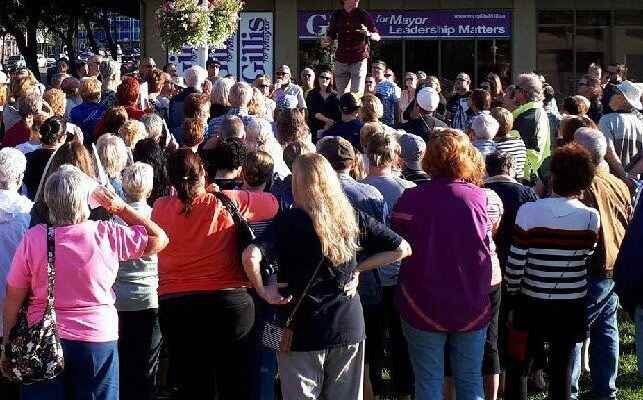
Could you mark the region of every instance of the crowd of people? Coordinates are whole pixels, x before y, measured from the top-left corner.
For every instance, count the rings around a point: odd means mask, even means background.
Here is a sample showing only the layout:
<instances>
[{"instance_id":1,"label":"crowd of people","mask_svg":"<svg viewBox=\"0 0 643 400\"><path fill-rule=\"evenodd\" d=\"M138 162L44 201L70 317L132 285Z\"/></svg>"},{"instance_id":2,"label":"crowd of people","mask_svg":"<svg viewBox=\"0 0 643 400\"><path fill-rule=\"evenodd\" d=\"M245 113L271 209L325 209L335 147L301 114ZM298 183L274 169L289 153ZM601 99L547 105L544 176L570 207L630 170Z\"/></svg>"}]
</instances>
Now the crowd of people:
<instances>
[{"instance_id":1,"label":"crowd of people","mask_svg":"<svg viewBox=\"0 0 643 400\"><path fill-rule=\"evenodd\" d=\"M602 399L616 399L619 355L618 307L622 307L636 324L639 373L643 374L643 207L637 202L643 165L642 86L627 80L624 64L603 69L594 63L578 82L576 95L562 98L538 73L522 73L510 84L491 72L475 88L468 73L460 72L447 90L446 80L421 72L405 72L403 88L396 84L394 72L382 61L368 62L368 48L357 55L339 52L335 68L319 66L302 70L299 85L289 66L278 66L274 79L263 74L250 83L220 75L217 61L189 68L180 78L173 63L159 69L152 58L143 58L134 72L116 62L95 57L71 75L64 60L41 83L29 70L20 69L7 76L0 72L0 304L2 348L0 391L3 399L153 399L162 393L174 399L419 399L526 400L535 385L555 400L577 399L583 389ZM7 378L15 376L9 348L22 311L33 326L46 316L52 303L64 361L62 374L22 386ZM341 30L354 23L371 40L380 40L367 15L350 10L336 15L322 44L354 38ZM285 333L272 348L266 341L275 325ZM588 369L591 387L580 388L580 375Z\"/></svg>"}]
</instances>

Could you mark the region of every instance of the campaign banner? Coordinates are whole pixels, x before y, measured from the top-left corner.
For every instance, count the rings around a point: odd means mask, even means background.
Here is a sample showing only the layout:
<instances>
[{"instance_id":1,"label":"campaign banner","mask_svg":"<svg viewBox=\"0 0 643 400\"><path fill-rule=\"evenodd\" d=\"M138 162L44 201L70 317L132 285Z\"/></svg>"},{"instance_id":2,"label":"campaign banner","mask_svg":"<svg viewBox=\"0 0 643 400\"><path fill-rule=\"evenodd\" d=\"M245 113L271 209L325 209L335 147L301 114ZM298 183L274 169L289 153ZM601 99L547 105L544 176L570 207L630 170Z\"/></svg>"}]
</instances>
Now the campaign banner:
<instances>
[{"instance_id":1,"label":"campaign banner","mask_svg":"<svg viewBox=\"0 0 643 400\"><path fill-rule=\"evenodd\" d=\"M238 73L238 32L225 42L224 47L216 49L214 48L209 48L209 58L217 61L221 64L220 68L219 75L224 77L230 74L236 77Z\"/></svg>"},{"instance_id":2,"label":"campaign banner","mask_svg":"<svg viewBox=\"0 0 643 400\"><path fill-rule=\"evenodd\" d=\"M239 27L237 33L226 41L221 48L209 48L209 58L219 61L221 65L219 76L233 75L236 79L253 82L257 75L264 74L272 77L274 59L273 55L274 31L273 14L269 12L244 12L240 14ZM186 45L180 53L168 53L168 62L176 63L178 73L183 77L184 71L195 65L204 65L199 58L199 50Z\"/></svg>"},{"instance_id":3,"label":"campaign banner","mask_svg":"<svg viewBox=\"0 0 643 400\"><path fill-rule=\"evenodd\" d=\"M239 80L251 82L259 75L264 75L272 76L273 70L273 39L274 33L273 14L270 12L247 12L241 14L239 34Z\"/></svg>"},{"instance_id":4,"label":"campaign banner","mask_svg":"<svg viewBox=\"0 0 643 400\"><path fill-rule=\"evenodd\" d=\"M381 36L390 39L419 38L469 38L482 37L507 38L511 37L512 27L512 11L477 11L473 10L461 11L412 10L408 11L380 10L367 10L372 17ZM324 35L334 11L302 11L298 13L298 31L300 39L314 39Z\"/></svg>"}]
</instances>

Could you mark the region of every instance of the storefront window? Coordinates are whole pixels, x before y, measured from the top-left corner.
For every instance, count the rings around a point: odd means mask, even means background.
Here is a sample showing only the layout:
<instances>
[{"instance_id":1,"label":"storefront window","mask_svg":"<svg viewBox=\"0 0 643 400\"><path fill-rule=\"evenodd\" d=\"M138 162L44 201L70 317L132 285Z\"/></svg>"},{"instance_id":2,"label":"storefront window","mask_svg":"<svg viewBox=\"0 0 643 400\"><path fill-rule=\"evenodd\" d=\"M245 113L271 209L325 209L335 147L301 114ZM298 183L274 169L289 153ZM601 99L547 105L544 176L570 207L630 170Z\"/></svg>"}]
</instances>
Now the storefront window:
<instances>
[{"instance_id":1,"label":"storefront window","mask_svg":"<svg viewBox=\"0 0 643 400\"><path fill-rule=\"evenodd\" d=\"M441 71L442 75L441 77L452 82L459 72L467 72L474 79L473 73L475 69L475 40L443 40L441 44L441 52L442 66Z\"/></svg>"},{"instance_id":2,"label":"storefront window","mask_svg":"<svg viewBox=\"0 0 643 400\"><path fill-rule=\"evenodd\" d=\"M539 72L543 74L549 83L555 88L562 93L568 93L574 87L573 82L573 27L569 26L562 26L558 27L539 27L537 39L538 48L537 55L537 67Z\"/></svg>"},{"instance_id":3,"label":"storefront window","mask_svg":"<svg viewBox=\"0 0 643 400\"><path fill-rule=\"evenodd\" d=\"M503 86L508 86L511 82L511 40L506 40L497 39L495 40L477 40L477 57L478 61L477 66L477 79L478 84L484 80L488 73L493 72L499 75L503 83Z\"/></svg>"},{"instance_id":4,"label":"storefront window","mask_svg":"<svg viewBox=\"0 0 643 400\"><path fill-rule=\"evenodd\" d=\"M402 40L383 40L379 42L371 42L371 60L376 61L380 60L385 62L389 68L393 70L396 75L397 84L400 84L401 74L403 70L402 50L403 42Z\"/></svg>"},{"instance_id":5,"label":"storefront window","mask_svg":"<svg viewBox=\"0 0 643 400\"><path fill-rule=\"evenodd\" d=\"M405 71L414 72L421 70L425 72L429 75L433 75L437 76L439 73L439 40L405 40L405 59L406 63L405 67Z\"/></svg>"}]
</instances>

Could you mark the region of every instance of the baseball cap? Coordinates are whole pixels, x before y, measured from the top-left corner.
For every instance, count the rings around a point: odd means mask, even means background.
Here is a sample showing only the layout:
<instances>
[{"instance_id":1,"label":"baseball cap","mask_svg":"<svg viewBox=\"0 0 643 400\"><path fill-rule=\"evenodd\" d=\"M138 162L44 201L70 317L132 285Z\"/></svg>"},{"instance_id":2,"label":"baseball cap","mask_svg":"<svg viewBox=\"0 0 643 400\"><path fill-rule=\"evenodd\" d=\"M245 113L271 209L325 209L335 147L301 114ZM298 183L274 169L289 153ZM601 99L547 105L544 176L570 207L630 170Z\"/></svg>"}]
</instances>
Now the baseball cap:
<instances>
[{"instance_id":1,"label":"baseball cap","mask_svg":"<svg viewBox=\"0 0 643 400\"><path fill-rule=\"evenodd\" d=\"M349 92L350 93L344 93L340 98L339 102L342 113L346 114L354 112L362 106L361 101L357 95Z\"/></svg>"},{"instance_id":2,"label":"baseball cap","mask_svg":"<svg viewBox=\"0 0 643 400\"><path fill-rule=\"evenodd\" d=\"M439 95L435 89L431 87L425 87L417 92L416 99L417 105L423 110L429 112L433 112L438 108L440 101Z\"/></svg>"},{"instance_id":3,"label":"baseball cap","mask_svg":"<svg viewBox=\"0 0 643 400\"><path fill-rule=\"evenodd\" d=\"M326 158L335 170L343 170L349 168L355 157L355 152L351 143L347 140L341 137L328 137L320 140L318 147L317 152Z\"/></svg>"},{"instance_id":4,"label":"baseball cap","mask_svg":"<svg viewBox=\"0 0 643 400\"><path fill-rule=\"evenodd\" d=\"M397 138L401 149L400 155L407 168L413 170L421 170L421 160L426 149L426 142L419 136L403 132Z\"/></svg>"},{"instance_id":5,"label":"baseball cap","mask_svg":"<svg viewBox=\"0 0 643 400\"><path fill-rule=\"evenodd\" d=\"M215 66L220 68L221 64L220 62L214 59L208 59L206 63L206 68L208 68L215 67Z\"/></svg>"},{"instance_id":6,"label":"baseball cap","mask_svg":"<svg viewBox=\"0 0 643 400\"><path fill-rule=\"evenodd\" d=\"M497 120L488 112L484 112L472 118L471 128L474 132L477 139L493 139L497 133L499 128L499 124Z\"/></svg>"}]
</instances>

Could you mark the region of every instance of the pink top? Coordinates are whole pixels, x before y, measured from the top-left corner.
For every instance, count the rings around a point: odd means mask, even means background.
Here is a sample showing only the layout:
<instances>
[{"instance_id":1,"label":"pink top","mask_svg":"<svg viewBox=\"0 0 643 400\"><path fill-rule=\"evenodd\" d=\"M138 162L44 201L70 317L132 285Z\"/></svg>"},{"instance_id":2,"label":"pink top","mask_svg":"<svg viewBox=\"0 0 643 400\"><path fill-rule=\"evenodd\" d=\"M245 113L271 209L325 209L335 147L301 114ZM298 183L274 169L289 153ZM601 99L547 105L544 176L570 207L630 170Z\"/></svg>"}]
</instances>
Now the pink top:
<instances>
[{"instance_id":1,"label":"pink top","mask_svg":"<svg viewBox=\"0 0 643 400\"><path fill-rule=\"evenodd\" d=\"M126 227L110 222L87 221L83 223L55 228L56 275L55 296L55 306L59 335L63 339L91 342L105 342L118 340L118 317L114 306L115 298L112 288L116 278L119 262L140 258L147 245L148 237L145 228L141 226ZM30 288L30 304L28 312L29 325L41 320L46 305L47 283L46 226L41 224L28 230L17 248L10 270L7 281L10 286L17 288Z\"/></svg>"}]
</instances>

